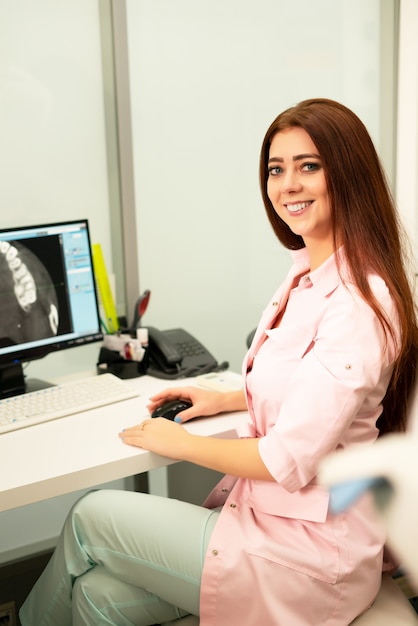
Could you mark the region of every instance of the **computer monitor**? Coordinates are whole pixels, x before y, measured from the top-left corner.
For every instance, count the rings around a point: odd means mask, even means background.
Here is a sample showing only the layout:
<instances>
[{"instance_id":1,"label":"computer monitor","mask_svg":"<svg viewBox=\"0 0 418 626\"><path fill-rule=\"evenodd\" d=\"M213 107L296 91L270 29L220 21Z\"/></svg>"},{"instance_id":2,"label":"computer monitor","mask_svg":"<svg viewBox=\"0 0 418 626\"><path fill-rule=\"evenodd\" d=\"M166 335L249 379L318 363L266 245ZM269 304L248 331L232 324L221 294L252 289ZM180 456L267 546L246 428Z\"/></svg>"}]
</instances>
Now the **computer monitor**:
<instances>
[{"instance_id":1,"label":"computer monitor","mask_svg":"<svg viewBox=\"0 0 418 626\"><path fill-rule=\"evenodd\" d=\"M43 357L49 353L103 340L93 266L88 220L83 220L4 229L0 229L0 397L5 397L48 386L48 382L36 380L26 380L22 366L25 362Z\"/></svg>"}]
</instances>

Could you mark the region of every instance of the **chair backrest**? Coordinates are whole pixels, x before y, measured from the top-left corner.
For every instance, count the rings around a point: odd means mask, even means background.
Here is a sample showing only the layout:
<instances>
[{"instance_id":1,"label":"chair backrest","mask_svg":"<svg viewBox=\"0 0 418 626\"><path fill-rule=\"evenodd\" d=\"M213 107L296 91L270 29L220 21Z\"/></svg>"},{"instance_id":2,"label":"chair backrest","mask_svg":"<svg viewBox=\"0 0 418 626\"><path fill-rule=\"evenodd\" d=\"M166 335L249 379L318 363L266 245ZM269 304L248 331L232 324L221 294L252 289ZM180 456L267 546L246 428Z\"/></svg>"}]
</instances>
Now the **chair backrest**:
<instances>
[{"instance_id":1,"label":"chair backrest","mask_svg":"<svg viewBox=\"0 0 418 626\"><path fill-rule=\"evenodd\" d=\"M252 341L256 332L256 329L253 329L248 335L246 339L246 344L247 348L250 348Z\"/></svg>"},{"instance_id":2,"label":"chair backrest","mask_svg":"<svg viewBox=\"0 0 418 626\"><path fill-rule=\"evenodd\" d=\"M418 616L407 598L388 573L382 576L382 583L377 598L373 604L367 611L352 622L349 626L417 626L418 622Z\"/></svg>"},{"instance_id":3,"label":"chair backrest","mask_svg":"<svg viewBox=\"0 0 418 626\"><path fill-rule=\"evenodd\" d=\"M409 402L407 423L408 423L407 431L414 436L418 436L418 379L412 392Z\"/></svg>"}]
</instances>

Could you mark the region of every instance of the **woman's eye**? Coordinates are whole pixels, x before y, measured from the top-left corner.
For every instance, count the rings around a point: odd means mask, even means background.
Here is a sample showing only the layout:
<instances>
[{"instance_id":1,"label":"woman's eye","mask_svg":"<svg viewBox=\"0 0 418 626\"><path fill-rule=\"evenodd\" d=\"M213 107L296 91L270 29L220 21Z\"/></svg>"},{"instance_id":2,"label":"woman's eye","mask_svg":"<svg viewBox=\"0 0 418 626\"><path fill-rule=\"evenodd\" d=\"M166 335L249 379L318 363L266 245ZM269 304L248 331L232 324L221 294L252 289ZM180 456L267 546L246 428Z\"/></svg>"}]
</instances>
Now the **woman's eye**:
<instances>
[{"instance_id":1,"label":"woman's eye","mask_svg":"<svg viewBox=\"0 0 418 626\"><path fill-rule=\"evenodd\" d=\"M283 169L278 166L273 166L269 168L268 171L269 176L277 176L282 173Z\"/></svg>"},{"instance_id":2,"label":"woman's eye","mask_svg":"<svg viewBox=\"0 0 418 626\"><path fill-rule=\"evenodd\" d=\"M315 162L310 162L308 163L304 163L301 169L304 171L311 172L316 171L320 169L320 164Z\"/></svg>"}]
</instances>

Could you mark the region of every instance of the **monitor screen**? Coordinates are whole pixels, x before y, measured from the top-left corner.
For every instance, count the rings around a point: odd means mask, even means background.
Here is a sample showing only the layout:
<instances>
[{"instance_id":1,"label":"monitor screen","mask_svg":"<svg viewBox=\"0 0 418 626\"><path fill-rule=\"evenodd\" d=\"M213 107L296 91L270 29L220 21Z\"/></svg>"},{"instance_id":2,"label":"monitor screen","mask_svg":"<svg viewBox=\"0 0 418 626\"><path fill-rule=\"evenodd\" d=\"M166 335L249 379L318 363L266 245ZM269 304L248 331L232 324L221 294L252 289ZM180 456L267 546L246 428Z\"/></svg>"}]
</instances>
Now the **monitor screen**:
<instances>
[{"instance_id":1,"label":"monitor screen","mask_svg":"<svg viewBox=\"0 0 418 626\"><path fill-rule=\"evenodd\" d=\"M22 368L22 362L43 357L48 353L102 340L99 312L88 224L87 219L67 222L0 230L0 397L28 391Z\"/></svg>"}]
</instances>

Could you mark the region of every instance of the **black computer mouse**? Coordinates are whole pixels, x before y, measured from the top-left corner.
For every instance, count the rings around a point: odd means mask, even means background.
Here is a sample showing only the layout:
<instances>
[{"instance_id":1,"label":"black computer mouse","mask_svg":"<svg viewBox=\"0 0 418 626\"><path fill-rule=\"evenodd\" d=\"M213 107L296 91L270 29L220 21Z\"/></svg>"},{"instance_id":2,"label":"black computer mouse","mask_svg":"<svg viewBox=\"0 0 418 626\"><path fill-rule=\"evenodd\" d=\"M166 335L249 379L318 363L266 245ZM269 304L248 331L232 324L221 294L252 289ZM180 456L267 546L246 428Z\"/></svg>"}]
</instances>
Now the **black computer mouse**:
<instances>
[{"instance_id":1,"label":"black computer mouse","mask_svg":"<svg viewBox=\"0 0 418 626\"><path fill-rule=\"evenodd\" d=\"M151 416L152 418L159 417L163 417L170 420L174 420L174 419L178 413L187 409L191 407L192 403L179 399L171 400L164 403L158 407L152 412Z\"/></svg>"}]
</instances>

